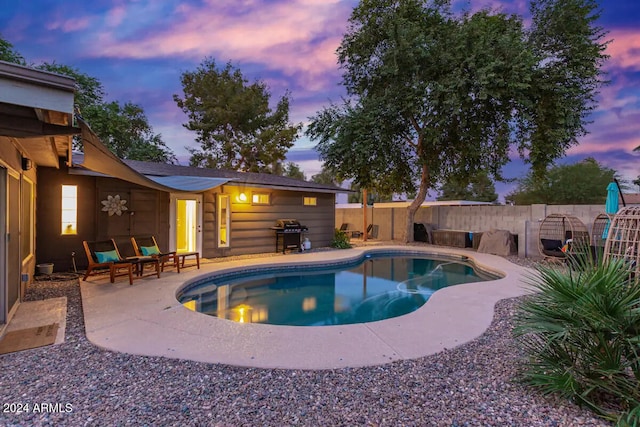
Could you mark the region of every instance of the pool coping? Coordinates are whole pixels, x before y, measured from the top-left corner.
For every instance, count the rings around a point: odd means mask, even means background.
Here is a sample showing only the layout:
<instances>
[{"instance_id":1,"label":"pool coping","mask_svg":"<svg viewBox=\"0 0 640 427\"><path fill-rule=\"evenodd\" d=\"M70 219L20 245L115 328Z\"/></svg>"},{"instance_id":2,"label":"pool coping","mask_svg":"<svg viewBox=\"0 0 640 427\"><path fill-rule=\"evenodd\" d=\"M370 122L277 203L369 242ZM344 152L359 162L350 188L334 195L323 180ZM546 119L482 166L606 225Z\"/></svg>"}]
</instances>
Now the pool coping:
<instances>
[{"instance_id":1,"label":"pool coping","mask_svg":"<svg viewBox=\"0 0 640 427\"><path fill-rule=\"evenodd\" d=\"M342 250L293 254L283 256L245 259L202 264L202 269L163 273L161 278L137 279L131 287L126 280L110 284L107 278L80 282L87 338L96 345L109 350L140 355L159 356L246 367L300 369L329 369L381 365L395 360L414 359L460 345L476 338L486 330L492 321L495 303L501 299L519 296L528 293L524 280L529 269L511 263L502 257L465 250L432 246L381 245ZM191 311L177 301L176 294L186 283L200 280L208 275L245 269L250 266L278 266L323 264L347 261L373 251L402 251L466 257L483 270L504 275L502 279L457 285L436 291L420 309L406 315L381 321L359 324L309 327L238 323Z\"/></svg>"}]
</instances>

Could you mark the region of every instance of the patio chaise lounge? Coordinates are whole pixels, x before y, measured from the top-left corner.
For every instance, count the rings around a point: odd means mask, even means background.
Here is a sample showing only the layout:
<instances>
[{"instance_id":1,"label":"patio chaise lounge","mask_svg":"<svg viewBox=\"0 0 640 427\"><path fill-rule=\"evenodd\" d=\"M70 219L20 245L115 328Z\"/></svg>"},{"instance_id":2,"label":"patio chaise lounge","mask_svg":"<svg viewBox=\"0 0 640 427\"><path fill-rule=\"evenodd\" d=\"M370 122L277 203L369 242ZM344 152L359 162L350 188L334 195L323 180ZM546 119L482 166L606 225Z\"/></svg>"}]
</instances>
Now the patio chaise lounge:
<instances>
[{"instance_id":1,"label":"patio chaise lounge","mask_svg":"<svg viewBox=\"0 0 640 427\"><path fill-rule=\"evenodd\" d=\"M340 231L346 233L349 237L354 238L362 237L363 233L361 231L355 230L350 230L349 227L349 223L343 223L342 225L341 223Z\"/></svg>"},{"instance_id":2,"label":"patio chaise lounge","mask_svg":"<svg viewBox=\"0 0 640 427\"><path fill-rule=\"evenodd\" d=\"M135 276L139 277L143 276L144 268L147 264L155 266L155 274L160 278L160 266L158 258L146 257L135 257L123 258L120 253L114 239L90 242L88 241L83 241L83 245L88 262L87 269L83 278L83 282L90 276L109 272L111 284L115 281L115 277L127 275L131 286Z\"/></svg>"},{"instance_id":3,"label":"patio chaise lounge","mask_svg":"<svg viewBox=\"0 0 640 427\"><path fill-rule=\"evenodd\" d=\"M175 268L178 273L180 272L180 265L179 258L176 251L162 252L160 249L154 236L146 236L144 237L131 237L131 242L136 256L149 256L157 258L159 259L161 272L164 272L165 265L167 265Z\"/></svg>"},{"instance_id":4,"label":"patio chaise lounge","mask_svg":"<svg viewBox=\"0 0 640 427\"><path fill-rule=\"evenodd\" d=\"M147 237L131 237L131 242L137 256L151 256L159 258L161 265L161 271L164 271L165 265L175 267L177 272L180 272L180 269L195 266L199 269L200 267L200 254L196 251L185 252L173 251L169 251L165 252L161 251L154 236L149 236ZM185 260L189 257L195 258L195 263L187 265Z\"/></svg>"}]
</instances>

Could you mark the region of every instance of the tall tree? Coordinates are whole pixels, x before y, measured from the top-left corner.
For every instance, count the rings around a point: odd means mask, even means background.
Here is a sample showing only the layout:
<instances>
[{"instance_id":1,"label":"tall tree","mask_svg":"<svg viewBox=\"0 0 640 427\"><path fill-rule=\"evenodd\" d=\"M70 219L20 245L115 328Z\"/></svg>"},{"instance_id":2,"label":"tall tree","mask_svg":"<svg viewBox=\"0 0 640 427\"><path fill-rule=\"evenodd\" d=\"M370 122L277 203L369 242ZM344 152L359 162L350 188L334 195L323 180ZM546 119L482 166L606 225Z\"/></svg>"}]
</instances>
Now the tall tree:
<instances>
[{"instance_id":1,"label":"tall tree","mask_svg":"<svg viewBox=\"0 0 640 427\"><path fill-rule=\"evenodd\" d=\"M14 47L8 40L5 40L0 34L0 60L6 61L20 65L26 65L26 62L24 58Z\"/></svg>"},{"instance_id":2,"label":"tall tree","mask_svg":"<svg viewBox=\"0 0 640 427\"><path fill-rule=\"evenodd\" d=\"M124 159L164 163L176 163L175 155L162 139L160 134L154 134L142 108L138 105L127 102L122 106L116 101L110 103L94 105L85 110L84 117L90 125L92 129L117 157Z\"/></svg>"},{"instance_id":3,"label":"tall tree","mask_svg":"<svg viewBox=\"0 0 640 427\"><path fill-rule=\"evenodd\" d=\"M601 68L608 56L603 53L609 41L603 41L607 32L597 24L600 14L597 0L531 0L532 27L528 37L528 44L536 59L536 66L532 69L530 85L527 92L527 102L522 104L519 116L518 137L531 142L529 146L518 145L521 155L530 150L529 156L524 158L532 165L535 179L542 179L548 167L557 159L562 157L568 148L578 143L578 138L587 134L588 115L595 107L599 87L603 84Z\"/></svg>"},{"instance_id":4,"label":"tall tree","mask_svg":"<svg viewBox=\"0 0 640 427\"><path fill-rule=\"evenodd\" d=\"M316 174L311 177L311 182L322 184L329 185L339 186L341 184L341 180L339 180L334 172L327 168L327 166L323 163L320 173Z\"/></svg>"},{"instance_id":5,"label":"tall tree","mask_svg":"<svg viewBox=\"0 0 640 427\"><path fill-rule=\"evenodd\" d=\"M307 134L318 142L317 150L330 167L365 188L383 182L397 192L410 192L414 181L420 182L417 196L407 210L406 240L412 240L414 214L435 182L445 182L451 177L470 177L485 169L490 177L501 180L501 169L509 160L509 148L514 144L538 172L565 151L584 130L582 121L599 84L598 71L603 60L605 43L599 42L602 32L592 25L597 16L593 0L562 0L535 2L531 39L525 31L519 17L482 11L455 17L447 0L408 0L400 2L388 0L368 0L360 3L353 11L349 28L338 50L339 62L344 71L343 82L350 97L343 105L331 105L312 118ZM559 21L555 14L568 13L576 27L553 25L544 20L546 9L553 11L554 23ZM573 112L568 119L540 113L539 103L544 101L555 107L555 113ZM571 48L542 43L545 30L551 39L563 40ZM560 89L565 79L571 90Z\"/></svg>"},{"instance_id":6,"label":"tall tree","mask_svg":"<svg viewBox=\"0 0 640 427\"><path fill-rule=\"evenodd\" d=\"M441 195L436 199L441 201L446 200L463 200L495 203L499 199L495 189L495 185L486 172L481 172L469 179L458 179L452 178L445 183L440 187Z\"/></svg>"},{"instance_id":7,"label":"tall tree","mask_svg":"<svg viewBox=\"0 0 640 427\"><path fill-rule=\"evenodd\" d=\"M86 110L100 105L104 103L105 90L102 84L98 79L80 71L76 68L54 62L50 63L46 62L36 66L36 68L47 71L72 77L75 81L75 88L74 103L80 114L84 116Z\"/></svg>"},{"instance_id":8,"label":"tall tree","mask_svg":"<svg viewBox=\"0 0 640 427\"><path fill-rule=\"evenodd\" d=\"M116 101L108 103L104 102L105 90L102 84L98 79L67 65L54 63L42 63L37 68L69 76L74 78L76 89L74 102L81 115L90 125L92 129L109 149L121 159L125 159L166 163L177 163L175 155L162 139L160 134L154 134L142 107L138 105L128 102L122 106ZM75 149L82 149L79 141L74 140Z\"/></svg>"},{"instance_id":9,"label":"tall tree","mask_svg":"<svg viewBox=\"0 0 640 427\"><path fill-rule=\"evenodd\" d=\"M604 204L607 196L606 188L611 181L618 176L615 170L602 166L593 158L587 158L582 161L569 165L560 165L552 167L547 171L544 180L536 179L533 168L519 183L517 189L506 196L506 201L518 205L539 204Z\"/></svg>"},{"instance_id":10,"label":"tall tree","mask_svg":"<svg viewBox=\"0 0 640 427\"><path fill-rule=\"evenodd\" d=\"M305 181L305 177L304 173L301 169L297 164L293 162L289 162L283 163L278 162L272 172L274 174L296 179Z\"/></svg>"},{"instance_id":11,"label":"tall tree","mask_svg":"<svg viewBox=\"0 0 640 427\"><path fill-rule=\"evenodd\" d=\"M222 168L254 172L273 172L277 163L284 161L287 150L292 146L301 128L301 124L289 124L289 95L282 96L273 111L269 104L271 95L265 83L259 81L249 84L240 71L229 63L223 68L217 68L214 59L205 59L195 71L183 73L181 77L184 96L173 95L177 104L189 118L186 128L196 132L200 149L187 148L191 153L190 165L214 168Z\"/></svg>"}]
</instances>

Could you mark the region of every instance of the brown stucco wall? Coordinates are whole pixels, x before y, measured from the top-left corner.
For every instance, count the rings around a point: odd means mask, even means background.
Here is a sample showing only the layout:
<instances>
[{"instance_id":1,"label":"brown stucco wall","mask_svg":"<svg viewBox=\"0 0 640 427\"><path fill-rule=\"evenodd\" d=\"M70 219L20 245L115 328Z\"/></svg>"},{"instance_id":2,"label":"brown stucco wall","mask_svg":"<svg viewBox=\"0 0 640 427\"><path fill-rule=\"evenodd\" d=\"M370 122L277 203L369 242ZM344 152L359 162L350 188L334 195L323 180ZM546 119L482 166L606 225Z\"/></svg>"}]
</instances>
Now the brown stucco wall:
<instances>
[{"instance_id":1,"label":"brown stucco wall","mask_svg":"<svg viewBox=\"0 0 640 427\"><path fill-rule=\"evenodd\" d=\"M76 268L83 269L88 265L82 244L83 240L93 241L114 238L123 256L134 255L130 242L130 236L155 235L161 248L168 248L170 230L169 193L149 189L116 179L100 177L69 175L66 166L62 165L60 169L42 168L37 172L41 183L36 211L37 223L37 263L54 262L56 271L69 271L73 269L71 253L75 253ZM328 246L333 237L335 214L335 195L331 193L317 193L224 185L219 188L203 193L202 220L202 256L207 258L275 251L275 233L271 228L279 218L296 218L310 230L303 236L310 239L312 247ZM61 188L62 184L78 186L78 235L61 235ZM217 224L216 209L217 197L220 192L230 195L231 205L231 244L229 248L217 248ZM127 201L127 210L120 216L110 216L101 210L101 201L117 194ZM251 201L251 193L270 193L271 201L270 205L254 205L250 202L243 203L236 198L240 192L245 192ZM317 198L317 206L303 206L304 196Z\"/></svg>"},{"instance_id":2,"label":"brown stucco wall","mask_svg":"<svg viewBox=\"0 0 640 427\"><path fill-rule=\"evenodd\" d=\"M64 167L60 169L44 168L38 168L39 187L36 208L36 253L37 263L54 263L54 271L61 272L72 270L72 253L75 253L76 264L87 266L82 246L82 240L94 240L96 231L95 214L95 177L69 175ZM61 193L62 185L78 185L78 235L61 235Z\"/></svg>"},{"instance_id":3,"label":"brown stucco wall","mask_svg":"<svg viewBox=\"0 0 640 427\"><path fill-rule=\"evenodd\" d=\"M87 260L82 244L83 240L93 241L115 238L122 256L130 256L134 254L129 237L137 235L154 235L161 247L168 247L169 225L169 200L168 193L151 190L116 179L74 175L69 175L65 166L59 169L39 168L38 175L41 183L36 208L36 251L38 263L53 262L55 271L69 271L73 270L72 254L75 254L76 269L84 269L87 265ZM78 185L78 235L61 235L61 185ZM126 201L127 210L120 216L115 215L111 216L101 210L102 206L101 201L117 194Z\"/></svg>"}]
</instances>

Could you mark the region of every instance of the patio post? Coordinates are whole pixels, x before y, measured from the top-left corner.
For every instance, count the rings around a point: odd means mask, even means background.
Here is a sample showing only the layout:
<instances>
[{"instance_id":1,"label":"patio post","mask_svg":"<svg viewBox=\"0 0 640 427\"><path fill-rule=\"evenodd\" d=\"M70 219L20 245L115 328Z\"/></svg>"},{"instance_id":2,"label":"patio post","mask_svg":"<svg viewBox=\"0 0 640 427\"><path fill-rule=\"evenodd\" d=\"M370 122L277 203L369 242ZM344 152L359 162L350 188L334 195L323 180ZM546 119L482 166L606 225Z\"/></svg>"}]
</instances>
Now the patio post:
<instances>
[{"instance_id":1,"label":"patio post","mask_svg":"<svg viewBox=\"0 0 640 427\"><path fill-rule=\"evenodd\" d=\"M367 189L363 187L362 191L363 215L363 241L367 242L367 225L368 227L367 220Z\"/></svg>"}]
</instances>

